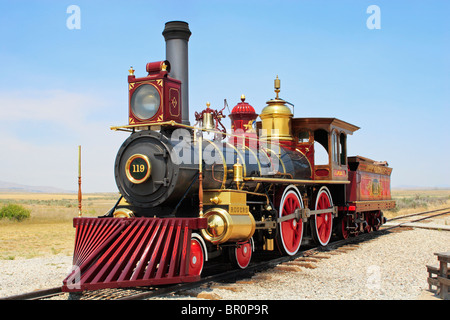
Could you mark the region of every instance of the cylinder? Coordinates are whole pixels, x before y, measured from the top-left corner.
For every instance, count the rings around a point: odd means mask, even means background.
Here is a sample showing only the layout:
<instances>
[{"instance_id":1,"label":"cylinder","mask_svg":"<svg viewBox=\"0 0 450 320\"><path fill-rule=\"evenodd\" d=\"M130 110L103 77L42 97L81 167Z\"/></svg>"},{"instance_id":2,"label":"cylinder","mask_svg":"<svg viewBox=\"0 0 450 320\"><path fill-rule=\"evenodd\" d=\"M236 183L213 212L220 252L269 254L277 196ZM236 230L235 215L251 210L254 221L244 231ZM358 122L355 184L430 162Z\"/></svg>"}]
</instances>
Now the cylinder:
<instances>
[{"instance_id":1,"label":"cylinder","mask_svg":"<svg viewBox=\"0 0 450 320\"><path fill-rule=\"evenodd\" d=\"M181 81L182 113L182 123L190 126L189 117L189 88L188 81L189 83L188 70L188 43L191 33L188 23L181 21L170 21L165 24L165 28L162 33L166 42L166 58L170 63L171 67L170 76Z\"/></svg>"},{"instance_id":2,"label":"cylinder","mask_svg":"<svg viewBox=\"0 0 450 320\"><path fill-rule=\"evenodd\" d=\"M207 218L208 225L206 229L202 229L202 233L205 239L215 244L219 244L231 241L235 242L240 241L245 241L249 239L253 236L255 229L255 221L251 213L247 211L248 212L237 214L232 214L228 211L222 208L211 208L205 212L204 217Z\"/></svg>"}]
</instances>

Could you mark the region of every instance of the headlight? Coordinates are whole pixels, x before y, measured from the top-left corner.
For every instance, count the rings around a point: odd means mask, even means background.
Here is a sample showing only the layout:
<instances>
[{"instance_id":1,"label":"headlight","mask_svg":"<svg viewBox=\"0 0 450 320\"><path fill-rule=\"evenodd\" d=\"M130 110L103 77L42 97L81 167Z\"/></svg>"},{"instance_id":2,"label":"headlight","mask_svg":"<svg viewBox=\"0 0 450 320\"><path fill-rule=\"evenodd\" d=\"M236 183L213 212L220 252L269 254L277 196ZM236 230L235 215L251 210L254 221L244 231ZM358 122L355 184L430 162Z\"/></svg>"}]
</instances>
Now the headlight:
<instances>
[{"instance_id":1,"label":"headlight","mask_svg":"<svg viewBox=\"0 0 450 320\"><path fill-rule=\"evenodd\" d=\"M151 118L155 116L159 109L161 100L160 94L154 85L148 84L143 85L139 86L133 94L131 100L131 109L134 115L138 118L142 120L146 120Z\"/></svg>"},{"instance_id":2,"label":"headlight","mask_svg":"<svg viewBox=\"0 0 450 320\"><path fill-rule=\"evenodd\" d=\"M208 236L215 240L215 239L219 239L224 233L227 227L227 224L223 216L219 214L212 214L207 217L207 221L208 225L206 229Z\"/></svg>"}]
</instances>

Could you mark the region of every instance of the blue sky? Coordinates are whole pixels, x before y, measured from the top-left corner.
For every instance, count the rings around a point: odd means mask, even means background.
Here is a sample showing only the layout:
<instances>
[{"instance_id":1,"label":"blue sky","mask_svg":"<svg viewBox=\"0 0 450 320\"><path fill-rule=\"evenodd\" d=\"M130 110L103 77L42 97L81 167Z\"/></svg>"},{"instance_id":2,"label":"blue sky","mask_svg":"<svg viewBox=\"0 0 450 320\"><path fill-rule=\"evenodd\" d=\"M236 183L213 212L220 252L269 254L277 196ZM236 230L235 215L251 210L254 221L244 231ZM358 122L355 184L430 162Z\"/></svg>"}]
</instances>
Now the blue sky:
<instances>
[{"instance_id":1,"label":"blue sky","mask_svg":"<svg viewBox=\"0 0 450 320\"><path fill-rule=\"evenodd\" d=\"M450 185L448 120L450 115L450 25L449 20L450 2L444 0L424 1L214 1L74 1L12 1L0 0L0 180L31 185L46 185L72 190L77 190L77 146L83 145L83 192L117 191L114 180L114 160L118 149L129 134L109 130L110 126L127 124L127 71L132 64L138 76L145 76L145 63L165 59L165 46L162 31L166 21L179 20L188 22L192 33L189 43L190 106L191 122L195 111L201 111L209 100L214 108L222 108L226 98L231 110L243 93L258 112L265 106L265 102L273 97L273 79L278 75L281 80L281 97L295 105L295 117L336 117L361 127L348 141L348 155L361 155L377 160L387 160L393 169L392 187L411 185L429 187ZM371 15L365 11L371 4L380 7L381 29L369 29L365 23ZM67 29L66 20L71 16L66 11L70 5L79 5L81 29Z\"/></svg>"}]
</instances>

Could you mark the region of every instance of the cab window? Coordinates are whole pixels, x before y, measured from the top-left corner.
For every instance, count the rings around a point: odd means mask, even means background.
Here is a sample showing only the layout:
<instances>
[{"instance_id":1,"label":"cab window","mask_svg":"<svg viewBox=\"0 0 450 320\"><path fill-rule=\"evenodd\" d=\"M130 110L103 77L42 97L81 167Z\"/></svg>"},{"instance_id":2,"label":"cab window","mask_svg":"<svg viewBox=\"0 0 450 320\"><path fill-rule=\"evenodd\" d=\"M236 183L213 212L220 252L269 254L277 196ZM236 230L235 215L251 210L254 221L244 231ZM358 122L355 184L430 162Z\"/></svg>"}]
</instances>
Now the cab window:
<instances>
[{"instance_id":1,"label":"cab window","mask_svg":"<svg viewBox=\"0 0 450 320\"><path fill-rule=\"evenodd\" d=\"M337 135L335 131L333 131L332 136L332 158L333 162L339 163L339 148L338 139Z\"/></svg>"},{"instance_id":2,"label":"cab window","mask_svg":"<svg viewBox=\"0 0 450 320\"><path fill-rule=\"evenodd\" d=\"M298 143L305 143L309 142L310 138L309 136L309 132L305 130L304 131L300 131L298 134Z\"/></svg>"},{"instance_id":3,"label":"cab window","mask_svg":"<svg viewBox=\"0 0 450 320\"><path fill-rule=\"evenodd\" d=\"M346 146L346 135L345 133L341 133L340 136L340 164L342 165L346 165L347 161Z\"/></svg>"},{"instance_id":4,"label":"cab window","mask_svg":"<svg viewBox=\"0 0 450 320\"><path fill-rule=\"evenodd\" d=\"M314 131L314 161L316 165L326 165L329 163L328 152L328 132L322 129L319 129Z\"/></svg>"}]
</instances>

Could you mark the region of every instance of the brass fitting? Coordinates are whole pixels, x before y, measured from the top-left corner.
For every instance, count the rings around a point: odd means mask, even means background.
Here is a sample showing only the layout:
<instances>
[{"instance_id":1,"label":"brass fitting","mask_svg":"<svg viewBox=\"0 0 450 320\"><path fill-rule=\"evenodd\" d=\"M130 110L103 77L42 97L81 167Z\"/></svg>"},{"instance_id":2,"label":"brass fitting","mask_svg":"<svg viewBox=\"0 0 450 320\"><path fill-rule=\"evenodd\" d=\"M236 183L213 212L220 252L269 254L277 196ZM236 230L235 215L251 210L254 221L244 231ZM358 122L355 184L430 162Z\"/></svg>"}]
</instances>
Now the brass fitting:
<instances>
[{"instance_id":1,"label":"brass fitting","mask_svg":"<svg viewBox=\"0 0 450 320\"><path fill-rule=\"evenodd\" d=\"M240 187L240 185L243 181L243 168L242 164L240 164L239 158L237 158L237 162L233 165L233 180L236 184L238 190Z\"/></svg>"}]
</instances>

